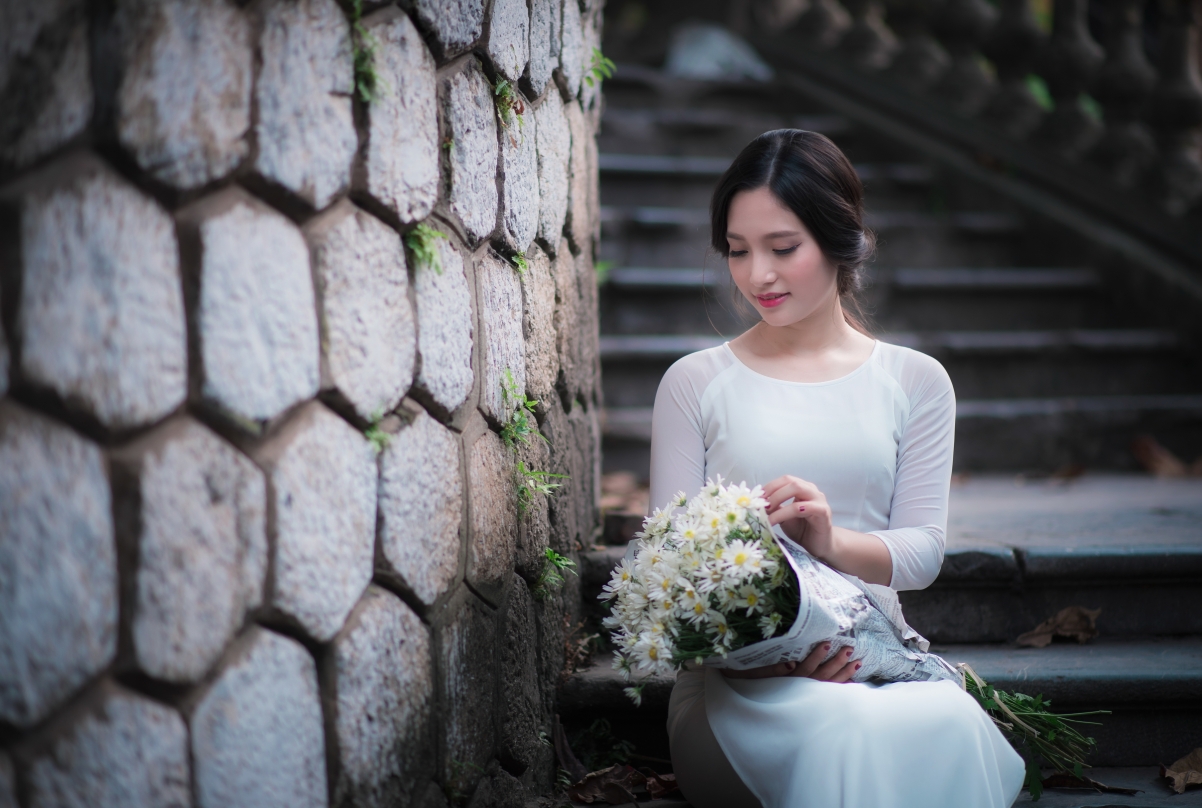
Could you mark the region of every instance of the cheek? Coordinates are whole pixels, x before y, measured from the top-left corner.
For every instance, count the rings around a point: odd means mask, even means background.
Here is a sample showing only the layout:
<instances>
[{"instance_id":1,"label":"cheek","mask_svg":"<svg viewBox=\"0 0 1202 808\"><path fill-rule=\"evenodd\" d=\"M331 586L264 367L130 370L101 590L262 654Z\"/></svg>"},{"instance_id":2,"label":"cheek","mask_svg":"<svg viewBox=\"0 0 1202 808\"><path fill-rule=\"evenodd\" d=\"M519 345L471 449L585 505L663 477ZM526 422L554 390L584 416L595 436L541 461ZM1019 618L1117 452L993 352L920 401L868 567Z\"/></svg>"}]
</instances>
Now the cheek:
<instances>
[{"instance_id":1,"label":"cheek","mask_svg":"<svg viewBox=\"0 0 1202 808\"><path fill-rule=\"evenodd\" d=\"M800 249L792 255L782 268L782 277L794 291L801 293L819 293L824 291L835 283L836 273L829 265L822 253L816 246L806 245L806 249Z\"/></svg>"}]
</instances>

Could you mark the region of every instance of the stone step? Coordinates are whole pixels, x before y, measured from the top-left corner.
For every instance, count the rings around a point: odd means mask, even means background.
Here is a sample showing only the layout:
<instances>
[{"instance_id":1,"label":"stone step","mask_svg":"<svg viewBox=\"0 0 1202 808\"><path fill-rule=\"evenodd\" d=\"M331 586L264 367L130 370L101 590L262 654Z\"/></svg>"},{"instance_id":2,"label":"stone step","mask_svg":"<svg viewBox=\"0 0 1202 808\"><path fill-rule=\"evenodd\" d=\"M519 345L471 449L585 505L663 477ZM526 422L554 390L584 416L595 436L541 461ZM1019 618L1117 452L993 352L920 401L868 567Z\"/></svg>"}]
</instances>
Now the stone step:
<instances>
[{"instance_id":1,"label":"stone step","mask_svg":"<svg viewBox=\"0 0 1202 808\"><path fill-rule=\"evenodd\" d=\"M688 108L623 106L607 103L602 119L603 132L612 139L615 135L628 137L632 146L638 146L637 138L646 136L649 129L662 129L679 136L685 136L707 131L751 130L758 133L778 128L798 128L831 136L845 133L850 125L847 119L839 115L821 114L797 114L747 113L736 115L725 109L689 107Z\"/></svg>"},{"instance_id":2,"label":"stone step","mask_svg":"<svg viewBox=\"0 0 1202 808\"><path fill-rule=\"evenodd\" d=\"M1202 635L1202 478L1167 480L1141 475L1089 473L1073 479L1052 478L1027 482L1011 477L985 476L959 479L951 490L946 556L938 579L927 589L900 593L908 622L931 641L946 643L1009 642L1069 605L1103 609L1097 625L1101 637ZM626 548L620 545L584 552L580 566L585 603L593 603ZM625 525L623 533L632 534L634 525Z\"/></svg>"},{"instance_id":3,"label":"stone step","mask_svg":"<svg viewBox=\"0 0 1202 808\"><path fill-rule=\"evenodd\" d=\"M730 166L733 156L685 156L654 154L600 153L598 159L599 169L603 174L629 174L663 178L670 178L682 176L696 176L714 178L721 176ZM918 163L880 163L876 164L858 164L853 167L863 182L883 180L906 184L928 184L934 178L930 166Z\"/></svg>"},{"instance_id":4,"label":"stone step","mask_svg":"<svg viewBox=\"0 0 1202 808\"><path fill-rule=\"evenodd\" d=\"M1198 727L1202 725L1202 638L1097 640L1085 645L1054 645L1041 649L1024 649L1007 646L975 645L932 646L949 661L970 663L982 678L1001 690L1045 696L1059 712L1110 709L1111 715L1098 717L1101 726L1088 728L1099 744L1090 761L1096 766L1127 767L1170 763L1199 745ZM578 722L589 716L604 716L616 727L639 727L644 734L664 725L673 677L653 677L642 692L643 705L636 708L623 691L626 684L607 658L601 658L566 679L559 689L558 709L565 720ZM663 739L656 739L655 747L663 748Z\"/></svg>"},{"instance_id":5,"label":"stone step","mask_svg":"<svg viewBox=\"0 0 1202 808\"><path fill-rule=\"evenodd\" d=\"M882 341L930 353L972 354L1025 353L1042 355L1049 351L1130 352L1161 351L1179 346L1179 337L1175 332L1158 329L1065 329L1048 330L944 331L883 333L878 336ZM605 334L599 339L602 359L677 359L689 353L721 345L729 337L704 335Z\"/></svg>"},{"instance_id":6,"label":"stone step","mask_svg":"<svg viewBox=\"0 0 1202 808\"><path fill-rule=\"evenodd\" d=\"M899 210L895 211L871 211L865 214L865 224L875 231L954 229L976 234L997 235L1018 232L1022 226L1021 219L1013 214L991 211L966 211L946 213L931 213L919 211ZM602 205L600 212L602 226L639 226L647 228L708 228L710 221L708 209L699 207L643 206L636 205Z\"/></svg>"},{"instance_id":7,"label":"stone step","mask_svg":"<svg viewBox=\"0 0 1202 808\"><path fill-rule=\"evenodd\" d=\"M1001 291L1095 290L1102 284L1098 271L1088 268L1025 268L917 268L875 269L872 274L872 286L888 287L899 291L932 293L943 292L967 292L991 294ZM726 284L726 271L720 267L716 269L641 267L623 267L610 269L605 282L609 288L638 290L659 289L699 288Z\"/></svg>"}]
</instances>

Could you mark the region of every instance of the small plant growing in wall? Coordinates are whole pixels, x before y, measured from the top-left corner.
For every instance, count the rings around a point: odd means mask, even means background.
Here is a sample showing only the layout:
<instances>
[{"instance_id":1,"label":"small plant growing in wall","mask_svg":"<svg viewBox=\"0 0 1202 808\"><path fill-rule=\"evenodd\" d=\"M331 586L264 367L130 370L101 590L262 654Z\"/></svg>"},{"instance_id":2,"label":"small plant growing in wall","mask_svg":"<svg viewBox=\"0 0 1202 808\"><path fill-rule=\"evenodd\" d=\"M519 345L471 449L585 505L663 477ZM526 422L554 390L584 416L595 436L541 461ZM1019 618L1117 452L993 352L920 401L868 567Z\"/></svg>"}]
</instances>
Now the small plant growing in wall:
<instances>
[{"instance_id":1,"label":"small plant growing in wall","mask_svg":"<svg viewBox=\"0 0 1202 808\"><path fill-rule=\"evenodd\" d=\"M610 59L604 56L600 49L593 47L589 66L583 79L589 87L599 86L603 80L612 78L616 69L616 64Z\"/></svg>"},{"instance_id":2,"label":"small plant growing in wall","mask_svg":"<svg viewBox=\"0 0 1202 808\"><path fill-rule=\"evenodd\" d=\"M525 105L521 96L517 94L512 83L504 79L499 78L493 86L497 115L503 129L510 129L515 123L519 130L524 129L524 121ZM517 142L511 135L511 143L517 146Z\"/></svg>"},{"instance_id":3,"label":"small plant growing in wall","mask_svg":"<svg viewBox=\"0 0 1202 808\"><path fill-rule=\"evenodd\" d=\"M446 234L431 227L424 223L420 223L405 236L405 242L414 255L418 265L433 270L437 275L442 273L441 261L436 244L436 239L448 239Z\"/></svg>"},{"instance_id":4,"label":"small plant growing in wall","mask_svg":"<svg viewBox=\"0 0 1202 808\"><path fill-rule=\"evenodd\" d=\"M506 368L501 384L503 399L506 409L513 407L501 430L501 437L509 448L516 451L517 444L527 444L532 435L546 442L546 438L538 431L536 423L533 419L534 410L539 404L538 400L528 398L523 391L519 389L510 369Z\"/></svg>"},{"instance_id":5,"label":"small plant growing in wall","mask_svg":"<svg viewBox=\"0 0 1202 808\"><path fill-rule=\"evenodd\" d=\"M532 590L533 596L537 599L542 600L549 596L552 590L557 589L563 585L565 581L563 573L568 572L576 576L576 563L569 558L560 554L553 549L549 547L544 550L544 561L542 569Z\"/></svg>"},{"instance_id":6,"label":"small plant growing in wall","mask_svg":"<svg viewBox=\"0 0 1202 808\"><path fill-rule=\"evenodd\" d=\"M383 417L383 412L379 410L372 414L368 428L363 433L371 445L377 455L383 452L387 447L392 437L392 435L381 428L380 423Z\"/></svg>"},{"instance_id":7,"label":"small plant growing in wall","mask_svg":"<svg viewBox=\"0 0 1202 808\"><path fill-rule=\"evenodd\" d=\"M524 251L520 251L515 254L511 260L519 275L525 275L529 267L529 263Z\"/></svg>"},{"instance_id":8,"label":"small plant growing in wall","mask_svg":"<svg viewBox=\"0 0 1202 808\"><path fill-rule=\"evenodd\" d=\"M562 483L549 482L554 479L567 479L568 475L558 474L526 468L525 462L518 460L516 470L519 512L524 514L533 506L535 494L552 495L561 487Z\"/></svg>"},{"instance_id":9,"label":"small plant growing in wall","mask_svg":"<svg viewBox=\"0 0 1202 808\"><path fill-rule=\"evenodd\" d=\"M377 100L384 89L384 81L376 71L375 60L379 42L367 29L362 20L362 0L353 0L351 7L351 22L355 95L365 104L370 104Z\"/></svg>"}]
</instances>

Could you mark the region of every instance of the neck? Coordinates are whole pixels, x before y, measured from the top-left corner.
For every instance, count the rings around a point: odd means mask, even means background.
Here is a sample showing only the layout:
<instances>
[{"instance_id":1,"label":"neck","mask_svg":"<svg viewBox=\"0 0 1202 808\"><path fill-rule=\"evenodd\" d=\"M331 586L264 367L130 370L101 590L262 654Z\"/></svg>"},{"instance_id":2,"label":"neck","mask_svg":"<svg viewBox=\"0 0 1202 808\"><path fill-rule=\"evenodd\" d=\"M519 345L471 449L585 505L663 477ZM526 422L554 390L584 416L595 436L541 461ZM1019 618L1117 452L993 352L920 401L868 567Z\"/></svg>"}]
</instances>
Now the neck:
<instances>
[{"instance_id":1,"label":"neck","mask_svg":"<svg viewBox=\"0 0 1202 808\"><path fill-rule=\"evenodd\" d=\"M838 294L833 294L829 300L802 320L783 326L774 326L762 321L756 325L756 329L765 346L772 353L802 354L823 352L840 346L856 333L846 320Z\"/></svg>"}]
</instances>

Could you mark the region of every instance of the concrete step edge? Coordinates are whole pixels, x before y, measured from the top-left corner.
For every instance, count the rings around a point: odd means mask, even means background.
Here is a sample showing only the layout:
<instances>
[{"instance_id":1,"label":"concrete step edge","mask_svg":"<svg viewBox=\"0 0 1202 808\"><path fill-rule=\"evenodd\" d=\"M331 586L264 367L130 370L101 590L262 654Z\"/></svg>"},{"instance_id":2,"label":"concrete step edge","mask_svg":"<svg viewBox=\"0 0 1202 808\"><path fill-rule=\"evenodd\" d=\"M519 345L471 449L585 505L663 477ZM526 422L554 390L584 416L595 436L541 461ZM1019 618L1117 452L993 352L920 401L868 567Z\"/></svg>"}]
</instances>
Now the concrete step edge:
<instances>
[{"instance_id":1,"label":"concrete step edge","mask_svg":"<svg viewBox=\"0 0 1202 808\"><path fill-rule=\"evenodd\" d=\"M988 211L969 211L936 214L914 211L882 211L866 213L865 224L874 230L952 228L977 233L1010 233L1022 229L1022 219L1012 214ZM603 205L600 210L601 224L632 224L653 227L701 227L710 225L710 215L708 209L664 206L621 206Z\"/></svg>"},{"instance_id":2,"label":"concrete step edge","mask_svg":"<svg viewBox=\"0 0 1202 808\"><path fill-rule=\"evenodd\" d=\"M969 292L1076 290L1093 290L1101 286L1101 276L1091 268L1021 268L989 267L985 268L911 268L877 269L871 279L872 286L889 287L902 291L941 292ZM623 267L610 269L605 285L612 289L623 290L672 289L724 286L729 282L727 272L719 265L713 268L667 267Z\"/></svg>"}]
</instances>

